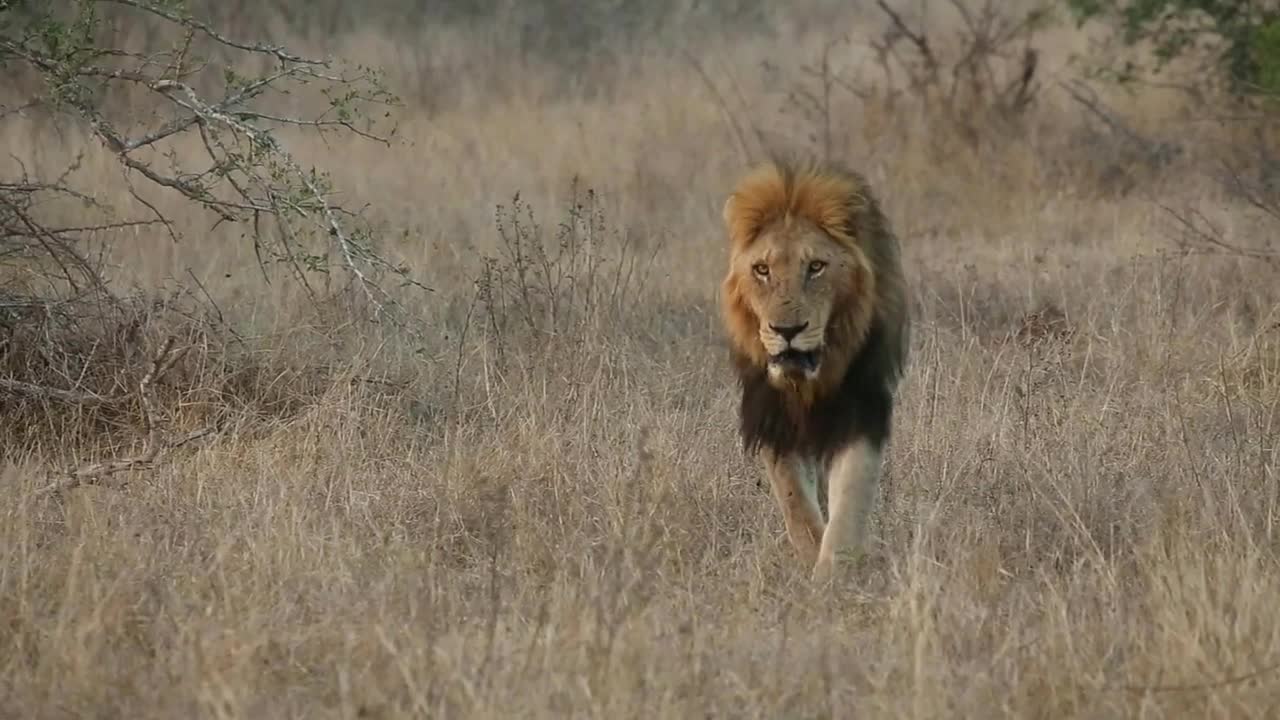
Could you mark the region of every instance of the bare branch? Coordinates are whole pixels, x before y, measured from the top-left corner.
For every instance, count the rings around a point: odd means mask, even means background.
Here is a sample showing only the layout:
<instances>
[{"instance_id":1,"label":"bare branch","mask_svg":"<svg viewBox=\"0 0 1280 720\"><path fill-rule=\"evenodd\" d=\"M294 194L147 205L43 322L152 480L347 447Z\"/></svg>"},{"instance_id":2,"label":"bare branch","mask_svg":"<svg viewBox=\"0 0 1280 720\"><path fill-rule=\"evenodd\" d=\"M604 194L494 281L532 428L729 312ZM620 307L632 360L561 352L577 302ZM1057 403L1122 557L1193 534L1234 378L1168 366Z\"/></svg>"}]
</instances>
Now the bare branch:
<instances>
[{"instance_id":1,"label":"bare branch","mask_svg":"<svg viewBox=\"0 0 1280 720\"><path fill-rule=\"evenodd\" d=\"M139 220L135 221L124 221L92 225L49 228L44 228L43 232L53 235L75 234L87 232L110 231L159 224L158 220ZM26 235L17 231L0 229L0 239Z\"/></svg>"},{"instance_id":2,"label":"bare branch","mask_svg":"<svg viewBox=\"0 0 1280 720\"><path fill-rule=\"evenodd\" d=\"M1200 212L1196 210L1181 212L1161 203L1156 204L1174 219L1184 231L1186 238L1178 243L1185 252L1195 251L1204 254L1212 252L1263 261L1269 264L1280 265L1280 250L1267 245L1251 247L1246 247L1227 241L1222 232ZM1193 248L1192 244L1199 244L1200 248Z\"/></svg>"},{"instance_id":3,"label":"bare branch","mask_svg":"<svg viewBox=\"0 0 1280 720\"><path fill-rule=\"evenodd\" d=\"M918 50L926 65L926 69L931 75L935 75L941 67L931 48L927 37L922 33L913 32L898 13L884 0L877 0L877 5L891 20L895 33L908 39Z\"/></svg>"},{"instance_id":4,"label":"bare branch","mask_svg":"<svg viewBox=\"0 0 1280 720\"><path fill-rule=\"evenodd\" d=\"M1131 128L1119 115L1106 109L1102 103L1088 87L1079 82L1071 83L1060 81L1059 85L1078 103L1084 107L1114 132L1127 140L1140 150L1154 166L1163 166L1179 152L1179 147L1168 143L1150 140Z\"/></svg>"},{"instance_id":5,"label":"bare branch","mask_svg":"<svg viewBox=\"0 0 1280 720\"><path fill-rule=\"evenodd\" d=\"M0 378L0 390L4 390L16 395L42 399L51 399L70 404L86 406L105 405L114 405L125 399L126 395L106 396L87 391L68 390L38 385L9 378Z\"/></svg>"},{"instance_id":6,"label":"bare branch","mask_svg":"<svg viewBox=\"0 0 1280 720\"><path fill-rule=\"evenodd\" d=\"M320 61L312 60L290 53L278 46L242 43L222 35L205 23L186 15L181 15L152 3L135 0L98 0L100 1L130 7L165 19L183 26L197 30L220 44L245 51L273 56L282 62L290 62L309 65L321 65Z\"/></svg>"},{"instance_id":7,"label":"bare branch","mask_svg":"<svg viewBox=\"0 0 1280 720\"><path fill-rule=\"evenodd\" d=\"M0 105L0 120L12 115L19 115L40 105L39 99L25 103L10 107Z\"/></svg>"}]
</instances>

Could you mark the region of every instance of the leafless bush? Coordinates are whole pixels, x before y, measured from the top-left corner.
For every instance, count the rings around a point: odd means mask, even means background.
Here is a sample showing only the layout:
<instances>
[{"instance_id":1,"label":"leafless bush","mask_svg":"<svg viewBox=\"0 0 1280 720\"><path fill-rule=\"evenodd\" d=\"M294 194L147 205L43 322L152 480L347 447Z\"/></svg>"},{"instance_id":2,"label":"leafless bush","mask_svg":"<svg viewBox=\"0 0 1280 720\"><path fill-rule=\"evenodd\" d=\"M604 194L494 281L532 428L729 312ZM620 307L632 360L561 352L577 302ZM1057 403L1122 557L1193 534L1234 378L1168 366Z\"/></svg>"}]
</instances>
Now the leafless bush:
<instances>
[{"instance_id":1,"label":"leafless bush","mask_svg":"<svg viewBox=\"0 0 1280 720\"><path fill-rule=\"evenodd\" d=\"M890 98L905 91L925 102L928 107L945 111L955 119L977 112L994 111L1004 118L1021 114L1033 101L1039 89L1037 74L1039 54L1033 43L1034 34L1044 27L1050 16L1050 5L1046 2L1021 13L1010 11L1005 3L989 0L979 3L968 0L949 0L948 4L961 19L954 32L941 39L922 26L915 27L885 0L877 0L877 5L889 20L889 27L873 45L880 66L889 85ZM905 82L905 90L898 89L893 81L901 76Z\"/></svg>"},{"instance_id":2,"label":"leafless bush","mask_svg":"<svg viewBox=\"0 0 1280 720\"><path fill-rule=\"evenodd\" d=\"M851 98L865 107L873 103L884 117L900 118L905 111L942 119L972 145L1014 129L1040 93L1039 52L1033 43L1037 33L1049 23L1049 3L1038 4L1029 11L1016 12L996 1L949 0L945 7L958 15L959 22L941 24L942 30L929 30L923 18L910 18L899 6L880 0L876 4L888 25L869 41L873 62L852 67L845 59L856 50L852 33L825 42L818 56L798 67L799 79L788 88L784 112L798 117L809 130L810 146L827 158L840 143L838 133ZM882 140L882 127L872 133ZM995 124L1001 132L989 132Z\"/></svg>"},{"instance_id":3,"label":"leafless bush","mask_svg":"<svg viewBox=\"0 0 1280 720\"><path fill-rule=\"evenodd\" d=\"M496 230L500 241L498 253L486 256L477 288L487 324L502 349L517 332L537 338L561 337L583 340L618 323L636 297L643 293L655 260L661 248L660 239L641 243L634 234L608 223L595 190L580 191L576 178L571 186L570 201L564 218L551 234L536 219L532 208L517 194L509 206L499 205L496 210Z\"/></svg>"}]
</instances>

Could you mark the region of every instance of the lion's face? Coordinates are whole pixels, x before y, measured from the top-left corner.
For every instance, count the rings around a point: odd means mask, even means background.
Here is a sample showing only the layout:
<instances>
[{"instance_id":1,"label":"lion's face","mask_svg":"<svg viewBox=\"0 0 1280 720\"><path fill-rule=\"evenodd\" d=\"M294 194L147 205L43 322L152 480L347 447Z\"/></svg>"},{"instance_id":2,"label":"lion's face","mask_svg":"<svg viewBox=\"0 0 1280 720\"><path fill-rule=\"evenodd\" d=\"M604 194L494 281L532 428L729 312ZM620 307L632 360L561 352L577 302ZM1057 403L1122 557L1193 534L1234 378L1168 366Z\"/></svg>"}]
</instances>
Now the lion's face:
<instances>
[{"instance_id":1,"label":"lion's face","mask_svg":"<svg viewBox=\"0 0 1280 720\"><path fill-rule=\"evenodd\" d=\"M730 277L734 278L739 299L754 316L759 343L763 351L758 356L766 362L770 381L779 386L815 381L822 375L825 363L845 361L843 357L833 357L848 338L841 338L831 347L833 331L833 313L838 307L848 312L848 305L866 296L865 280L870 276L865 270L865 263L856 250L838 242L806 219L789 216L764 228L751 243L737 252L731 262Z\"/></svg>"}]
</instances>

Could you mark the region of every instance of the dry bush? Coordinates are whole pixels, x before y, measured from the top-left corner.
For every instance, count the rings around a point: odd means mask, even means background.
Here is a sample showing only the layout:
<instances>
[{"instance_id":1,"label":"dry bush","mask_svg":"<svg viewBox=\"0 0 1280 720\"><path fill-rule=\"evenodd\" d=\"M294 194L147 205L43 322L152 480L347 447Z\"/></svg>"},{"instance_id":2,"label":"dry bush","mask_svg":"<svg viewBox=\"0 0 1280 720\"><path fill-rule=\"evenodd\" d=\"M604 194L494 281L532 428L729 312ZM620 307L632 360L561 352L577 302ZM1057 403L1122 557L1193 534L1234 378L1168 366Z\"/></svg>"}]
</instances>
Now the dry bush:
<instances>
[{"instance_id":1,"label":"dry bush","mask_svg":"<svg viewBox=\"0 0 1280 720\"><path fill-rule=\"evenodd\" d=\"M1177 218L1140 194L1100 195L1070 166L1082 106L1045 90L1024 110L1025 138L1009 143L980 126L978 145L876 99L833 93L831 153L866 168L902 238L917 328L875 527L881 559L850 585L816 595L795 564L771 498L734 434L735 398L714 307L725 256L717 212L742 159L723 101L740 93L761 136L822 136L822 123L800 113L774 117L827 45L827 33L807 30L799 7L777 15L780 38L706 36L690 52L705 75L664 46L626 56L611 93L544 91L571 83L541 65L499 61L456 75L457 102L407 95L399 145L296 140L300 160L325 159L354 195L375 199L370 225L405 230L386 252L436 290L412 303L416 333L372 330L348 305L311 303L305 292L261 279L251 250L177 213L210 240L175 248L162 233L136 232L107 258L138 286L137 325L99 323L81 351L52 359L46 385L98 372L105 392L135 384L164 337L191 348L157 386L175 435L214 424L216 433L116 477L127 486L44 493L50 470L135 451L142 428L132 404L87 425L53 403L6 395L0 480L10 491L0 521L0 715L28 717L849 717L1269 717L1280 685L1277 435L1280 419L1280 298L1273 268L1241 253L1192 254ZM1265 213L1224 192L1193 153L1150 194L1185 217L1204 217L1230 245L1249 249L1268 237ZM113 168L77 136L11 122L0 137L32 172L51 172L80 150L105 199L123 199ZM431 87L411 51L359 29L329 45L386 68L394 87ZM485 58L490 28L423 30L422 44ZM1047 32L1037 70L1051 77L1080 40ZM0 351L6 371L42 362L18 336ZM1101 96L1139 118L1158 118L1163 100ZM883 13L839 15L847 28L874 17L863 46L885 28ZM780 63L779 46L805 52L794 68ZM778 74L746 72L768 57ZM156 288L180 289L160 305Z\"/></svg>"},{"instance_id":2,"label":"dry bush","mask_svg":"<svg viewBox=\"0 0 1280 720\"><path fill-rule=\"evenodd\" d=\"M532 209L516 195L509 206L499 205L496 210L496 230L500 244L495 255L483 255L483 269L477 283L477 296L483 306L486 326L493 330L499 349L513 340L505 336L516 331L523 335L567 337L580 343L616 331L627 335L626 314L634 299L648 295L646 280L663 248L662 238L649 238L643 247L633 233L608 223L594 189L579 193L576 181L571 186L565 217L552 232L540 225Z\"/></svg>"}]
</instances>

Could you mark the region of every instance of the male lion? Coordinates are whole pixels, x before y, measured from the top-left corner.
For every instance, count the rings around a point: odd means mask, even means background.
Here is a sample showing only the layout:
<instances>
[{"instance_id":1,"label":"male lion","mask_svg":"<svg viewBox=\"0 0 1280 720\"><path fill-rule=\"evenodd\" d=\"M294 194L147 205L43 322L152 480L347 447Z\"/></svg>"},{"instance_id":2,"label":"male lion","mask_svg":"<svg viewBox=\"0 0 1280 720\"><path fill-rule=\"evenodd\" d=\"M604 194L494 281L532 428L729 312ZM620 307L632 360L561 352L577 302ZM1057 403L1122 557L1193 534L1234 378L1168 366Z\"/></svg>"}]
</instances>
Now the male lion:
<instances>
[{"instance_id":1,"label":"male lion","mask_svg":"<svg viewBox=\"0 0 1280 720\"><path fill-rule=\"evenodd\" d=\"M897 240L861 175L833 166L774 161L747 173L726 201L723 213L731 244L729 271L722 284L721 308L741 389L740 432L746 451L760 453L793 546L818 580L831 578L839 552L859 553L878 483L883 449L889 437L894 395L906 364L909 327ZM825 476L828 513L825 523L818 498L818 485Z\"/></svg>"}]
</instances>

